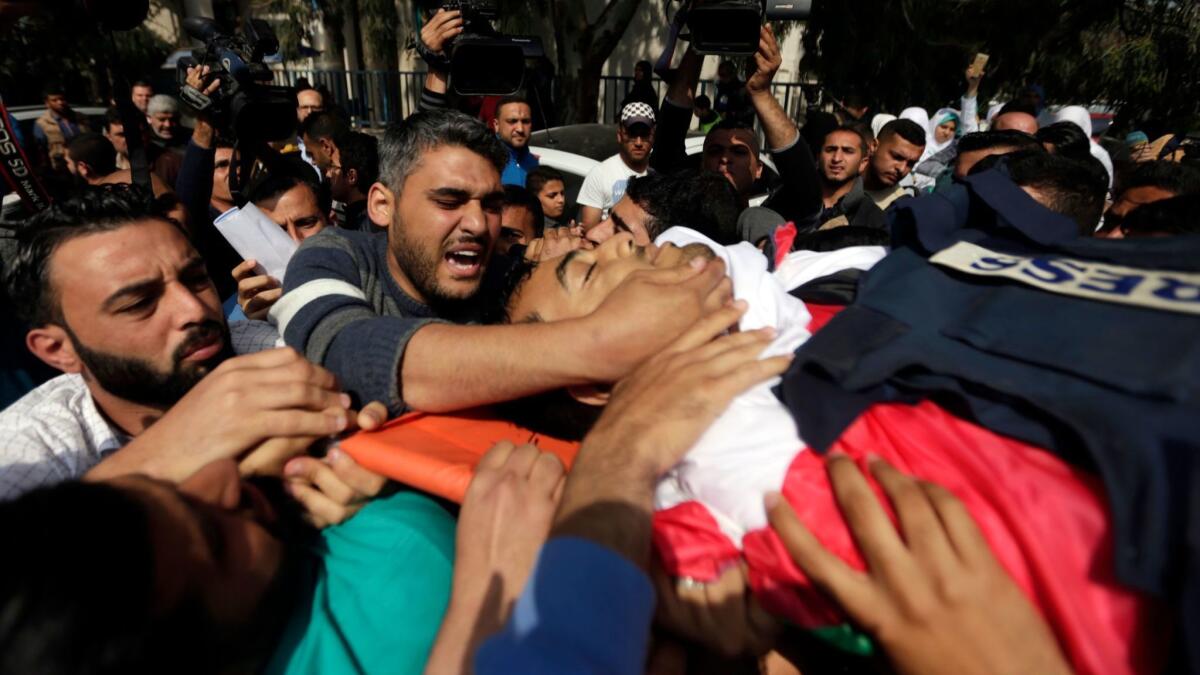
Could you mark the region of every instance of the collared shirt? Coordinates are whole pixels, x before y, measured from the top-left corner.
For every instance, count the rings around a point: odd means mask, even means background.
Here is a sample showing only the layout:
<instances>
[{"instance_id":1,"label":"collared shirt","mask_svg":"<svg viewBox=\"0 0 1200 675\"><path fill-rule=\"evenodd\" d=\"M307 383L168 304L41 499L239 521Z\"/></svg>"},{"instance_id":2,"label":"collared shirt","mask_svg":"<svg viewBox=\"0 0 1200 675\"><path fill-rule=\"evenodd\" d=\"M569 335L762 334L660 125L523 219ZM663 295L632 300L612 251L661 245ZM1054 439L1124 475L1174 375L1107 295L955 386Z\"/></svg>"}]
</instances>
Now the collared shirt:
<instances>
[{"instance_id":1,"label":"collared shirt","mask_svg":"<svg viewBox=\"0 0 1200 675\"><path fill-rule=\"evenodd\" d=\"M132 437L110 424L97 407L82 376L78 374L63 374L49 380L0 412L0 500L14 499L35 488L81 477L108 456L128 443ZM231 341L235 353L246 354L275 346L279 339L272 326L261 320L230 323Z\"/></svg>"},{"instance_id":2,"label":"collared shirt","mask_svg":"<svg viewBox=\"0 0 1200 675\"><path fill-rule=\"evenodd\" d=\"M511 185L525 186L528 173L539 166L539 159L525 147L518 151L505 143L505 147L509 153L509 160L502 173L501 180L502 184Z\"/></svg>"}]
</instances>

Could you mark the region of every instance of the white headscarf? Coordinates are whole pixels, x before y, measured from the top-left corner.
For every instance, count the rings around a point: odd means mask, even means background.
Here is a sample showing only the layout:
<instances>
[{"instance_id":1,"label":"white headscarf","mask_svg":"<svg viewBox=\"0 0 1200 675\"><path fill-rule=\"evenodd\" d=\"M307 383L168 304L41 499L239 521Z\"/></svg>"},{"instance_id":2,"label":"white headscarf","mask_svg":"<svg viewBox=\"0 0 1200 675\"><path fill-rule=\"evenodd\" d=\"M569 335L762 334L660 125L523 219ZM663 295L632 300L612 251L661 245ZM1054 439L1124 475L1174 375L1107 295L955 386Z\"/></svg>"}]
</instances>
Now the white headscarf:
<instances>
[{"instance_id":1,"label":"white headscarf","mask_svg":"<svg viewBox=\"0 0 1200 675\"><path fill-rule=\"evenodd\" d=\"M873 133L877 138L884 125L898 118L892 114L881 113L876 115L872 118L871 125Z\"/></svg>"},{"instance_id":2,"label":"white headscarf","mask_svg":"<svg viewBox=\"0 0 1200 675\"><path fill-rule=\"evenodd\" d=\"M989 108L987 112L986 119L989 129L995 118L1003 108L1005 104L1003 103L994 103Z\"/></svg>"},{"instance_id":3,"label":"white headscarf","mask_svg":"<svg viewBox=\"0 0 1200 675\"><path fill-rule=\"evenodd\" d=\"M902 111L899 116L900 119L906 119L914 122L919 125L922 129L927 129L929 122L929 116L926 110L920 107L909 107Z\"/></svg>"},{"instance_id":4,"label":"white headscarf","mask_svg":"<svg viewBox=\"0 0 1200 675\"><path fill-rule=\"evenodd\" d=\"M1105 149L1092 139L1093 131L1091 116L1088 110L1082 106L1075 105L1062 107L1053 114L1053 122L1060 122L1065 121L1073 123L1079 127L1089 139L1091 155L1103 164L1108 174L1108 188L1112 187L1114 170L1111 157Z\"/></svg>"},{"instance_id":5,"label":"white headscarf","mask_svg":"<svg viewBox=\"0 0 1200 675\"><path fill-rule=\"evenodd\" d=\"M925 151L923 157L929 157L935 155L955 143L959 132L963 128L962 116L959 111L951 108L943 108L938 110L928 123L926 127L926 134L927 138ZM936 131L938 126L952 117L956 123L955 135L948 140L940 143L936 139Z\"/></svg>"}]
</instances>

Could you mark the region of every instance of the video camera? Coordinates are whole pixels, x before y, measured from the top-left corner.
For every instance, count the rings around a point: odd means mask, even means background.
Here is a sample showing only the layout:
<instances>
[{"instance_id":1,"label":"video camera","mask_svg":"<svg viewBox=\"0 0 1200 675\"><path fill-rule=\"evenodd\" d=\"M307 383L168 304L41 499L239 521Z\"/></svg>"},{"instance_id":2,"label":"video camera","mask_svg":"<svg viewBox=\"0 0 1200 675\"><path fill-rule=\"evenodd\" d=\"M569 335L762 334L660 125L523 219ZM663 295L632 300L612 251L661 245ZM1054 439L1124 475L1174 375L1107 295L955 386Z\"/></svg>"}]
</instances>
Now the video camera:
<instances>
[{"instance_id":1,"label":"video camera","mask_svg":"<svg viewBox=\"0 0 1200 675\"><path fill-rule=\"evenodd\" d=\"M287 139L294 135L296 121L294 96L289 88L269 84L273 79L272 71L262 62L265 56L279 52L279 42L267 22L257 19L246 19L241 36L223 34L213 19L192 17L183 20L183 26L190 36L205 43L204 49L192 50L192 57L180 58L177 65L177 77L181 86L180 97L199 112L208 114L219 130L246 143L266 142ZM219 78L221 87L210 96L186 86L187 69L198 65L210 67L209 78Z\"/></svg>"},{"instance_id":2,"label":"video camera","mask_svg":"<svg viewBox=\"0 0 1200 675\"><path fill-rule=\"evenodd\" d=\"M525 62L527 58L539 58L545 54L539 38L532 36L514 36L499 34L491 23L500 16L495 0L446 0L441 7L447 11L461 10L464 23L463 30L446 49L448 55L449 83L456 93L467 96L486 95L511 95L520 90L525 80Z\"/></svg>"},{"instance_id":3,"label":"video camera","mask_svg":"<svg viewBox=\"0 0 1200 675\"><path fill-rule=\"evenodd\" d=\"M811 12L812 0L693 0L687 18L691 46L698 52L704 54L746 55L754 54L758 49L760 28L764 21L785 20L806 20Z\"/></svg>"}]
</instances>

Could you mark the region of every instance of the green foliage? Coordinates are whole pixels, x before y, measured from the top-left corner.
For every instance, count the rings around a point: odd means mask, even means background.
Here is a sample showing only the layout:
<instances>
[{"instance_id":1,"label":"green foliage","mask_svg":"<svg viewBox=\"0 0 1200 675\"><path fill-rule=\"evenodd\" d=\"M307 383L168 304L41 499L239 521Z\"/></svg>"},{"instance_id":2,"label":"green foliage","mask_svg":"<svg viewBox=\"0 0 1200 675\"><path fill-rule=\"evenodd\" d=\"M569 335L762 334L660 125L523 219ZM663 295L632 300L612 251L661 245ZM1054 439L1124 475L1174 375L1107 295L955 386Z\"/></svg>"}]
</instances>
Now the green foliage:
<instances>
[{"instance_id":1,"label":"green foliage","mask_svg":"<svg viewBox=\"0 0 1200 675\"><path fill-rule=\"evenodd\" d=\"M1043 85L1050 103L1105 103L1118 109L1125 118L1152 118L1176 125L1186 125L1200 113L1200 10L1197 3L1167 0L921 0L818 0L805 37L806 55L802 65L838 97L856 89L874 99L876 108L897 111L912 104L932 108L955 101L965 87L963 71L976 51L991 54L981 95L1006 100L1030 82Z\"/></svg>"},{"instance_id":2,"label":"green foliage","mask_svg":"<svg viewBox=\"0 0 1200 675\"><path fill-rule=\"evenodd\" d=\"M251 16L270 16L280 44L280 52L284 60L295 60L301 58L301 45L314 46L313 26L323 23L327 26L339 27L347 15L347 4L355 0L259 0L251 4ZM344 45L343 33L339 30L332 30L330 35L336 48L340 50Z\"/></svg>"},{"instance_id":3,"label":"green foliage","mask_svg":"<svg viewBox=\"0 0 1200 675\"><path fill-rule=\"evenodd\" d=\"M0 41L0 87L7 105L33 104L42 102L41 86L52 81L62 84L73 101L95 101L107 91L107 75L111 54L115 52L119 70L131 79L153 75L174 47L144 27L111 35L101 33L95 25L79 12L62 10L47 11L35 16L22 18Z\"/></svg>"}]
</instances>

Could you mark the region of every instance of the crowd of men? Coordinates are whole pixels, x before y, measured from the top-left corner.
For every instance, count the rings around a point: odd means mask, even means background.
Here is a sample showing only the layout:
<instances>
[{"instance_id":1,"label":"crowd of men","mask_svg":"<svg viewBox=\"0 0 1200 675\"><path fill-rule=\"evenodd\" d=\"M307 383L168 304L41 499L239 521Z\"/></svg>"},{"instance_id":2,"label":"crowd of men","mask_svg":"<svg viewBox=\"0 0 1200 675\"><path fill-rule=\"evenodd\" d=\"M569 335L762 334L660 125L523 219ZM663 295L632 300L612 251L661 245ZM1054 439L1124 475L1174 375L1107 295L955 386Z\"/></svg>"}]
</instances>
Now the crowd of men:
<instances>
[{"instance_id":1,"label":"crowd of men","mask_svg":"<svg viewBox=\"0 0 1200 675\"><path fill-rule=\"evenodd\" d=\"M1094 345L1052 343L1059 360L1031 365L1048 378L1103 363L1082 376L1122 408L1175 421L1195 410L1195 350L1133 357L1192 329L1200 285L1193 251L1200 226L1200 168L1175 137L1099 144L1085 108L1047 107L1035 88L981 111L977 98L983 72L972 66L959 107L873 115L864 97L847 97L835 114L814 111L798 126L771 91L782 57L769 25L748 68L721 62L715 100L697 93L704 57L691 49L674 58L678 21L659 63L641 62L614 127L619 150L584 177L578 194L529 147L533 108L520 94L494 99L478 117L455 110L442 60L431 59L420 110L378 135L356 129L323 89L296 86L296 132L255 163L242 162L246 147L202 111L192 111L140 80L130 88L139 128L114 109L92 128L51 84L29 148L56 193L53 205L20 223L3 265L4 291L26 351L57 374L9 391L0 419L0 672L460 672L497 673L856 672L1126 672L1197 667L1193 587L1130 581L1124 539L1132 522L1169 538L1191 526L1189 499L1173 491L1128 519L1122 475L1071 425L1019 434L1059 412L1012 383L1038 379L1013 371L976 381L966 349L1010 359L1042 346L1030 331L993 332L992 313L1037 328L1013 293L988 295L878 383L863 372L891 357L892 340L930 328L880 318L904 301L926 312L1025 275L1041 286L1077 284L1039 306L1069 324L1080 302L1145 312L1146 323L1097 324ZM436 415L483 408L535 433L581 442L570 468L534 444L501 443L486 449L460 506L361 466L337 441L413 411ZM996 535L1060 513L1028 494L1055 480L1088 524L1046 523L1071 539L1101 542L1078 562L1028 553L1056 538ZM1196 477L1197 428L1163 425L1173 460L1152 478L1186 488ZM960 479L958 453L986 447L1013 453L999 477ZM419 32L426 53L438 55L464 27L460 12L440 10ZM221 227L266 222L285 243L250 256ZM902 439L848 425L861 418L931 425ZM149 180L133 175L128 135L141 134ZM191 68L186 85L206 94L220 85L208 68ZM1093 633L1062 618L1083 614L1117 617ZM697 169L683 141L693 127L705 134ZM1165 556L1182 560L1172 584L1195 562L1194 542ZM965 245L986 249L964 264L946 253ZM286 275L268 268L277 246L286 247ZM970 423L947 451L935 435ZM1047 588L1087 588L1089 595L1055 597ZM649 83L656 72L667 84L661 101ZM1144 466L1135 446L1119 466ZM877 435L858 450L850 431ZM1002 496L981 508L979 489Z\"/></svg>"}]
</instances>

